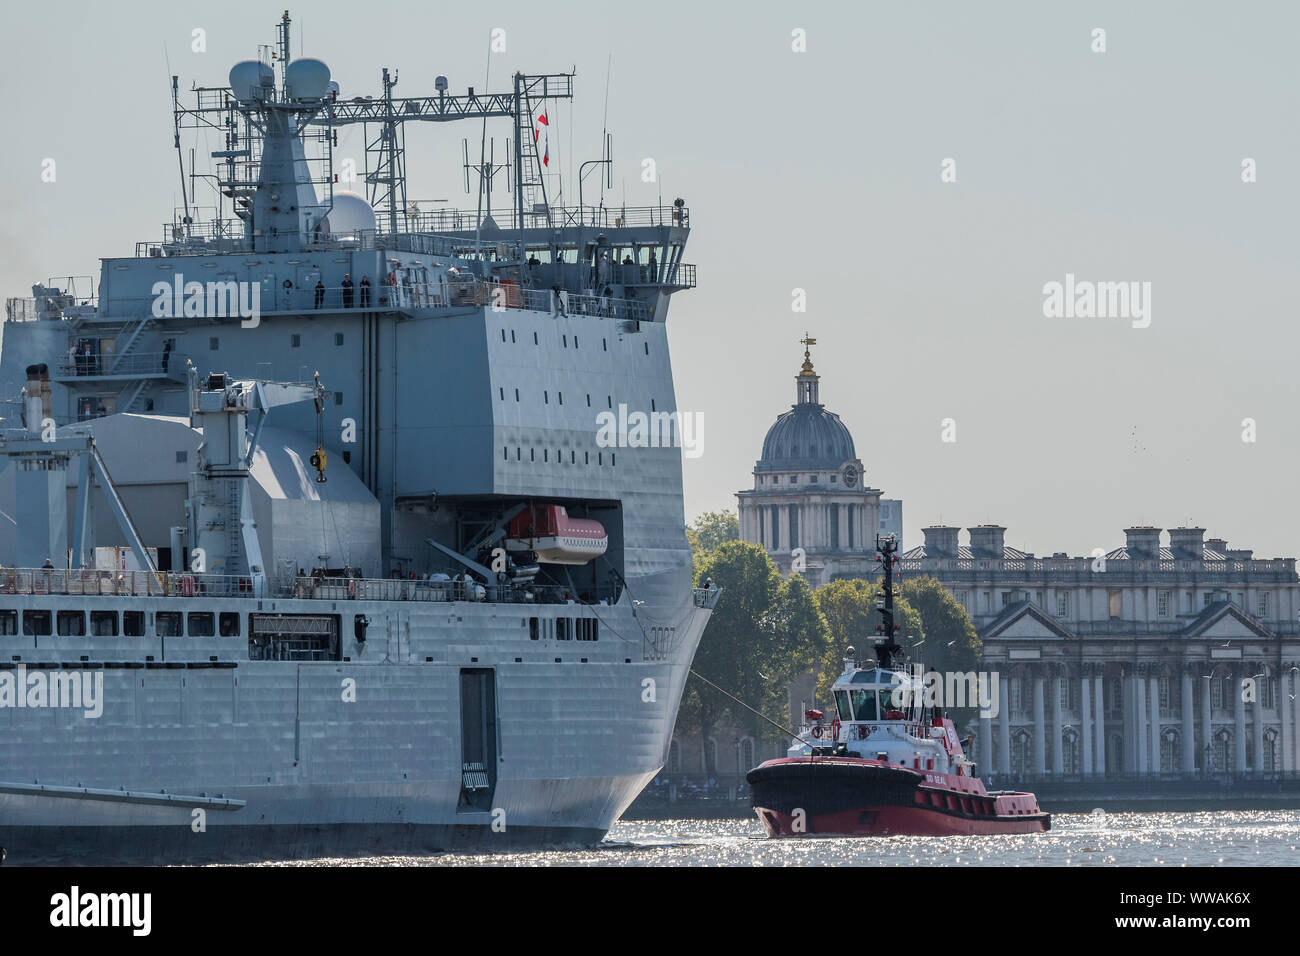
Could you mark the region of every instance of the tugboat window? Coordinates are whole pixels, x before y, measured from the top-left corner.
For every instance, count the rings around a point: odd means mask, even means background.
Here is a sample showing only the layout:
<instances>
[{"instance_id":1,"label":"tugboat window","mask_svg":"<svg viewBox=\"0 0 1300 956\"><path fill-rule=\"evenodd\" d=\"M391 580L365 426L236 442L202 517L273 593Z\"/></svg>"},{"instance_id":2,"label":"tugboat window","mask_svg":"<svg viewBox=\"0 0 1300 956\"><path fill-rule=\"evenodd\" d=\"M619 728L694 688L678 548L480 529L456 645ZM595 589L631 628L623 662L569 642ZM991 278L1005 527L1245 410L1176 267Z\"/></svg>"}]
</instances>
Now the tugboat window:
<instances>
[{"instance_id":1,"label":"tugboat window","mask_svg":"<svg viewBox=\"0 0 1300 956\"><path fill-rule=\"evenodd\" d=\"M840 691L835 694L840 721L848 721L853 719L852 713L853 713L849 700L849 695L847 691Z\"/></svg>"},{"instance_id":2,"label":"tugboat window","mask_svg":"<svg viewBox=\"0 0 1300 956\"><path fill-rule=\"evenodd\" d=\"M854 719L860 721L877 719L876 700L876 692L861 690L851 690L854 715Z\"/></svg>"}]
</instances>

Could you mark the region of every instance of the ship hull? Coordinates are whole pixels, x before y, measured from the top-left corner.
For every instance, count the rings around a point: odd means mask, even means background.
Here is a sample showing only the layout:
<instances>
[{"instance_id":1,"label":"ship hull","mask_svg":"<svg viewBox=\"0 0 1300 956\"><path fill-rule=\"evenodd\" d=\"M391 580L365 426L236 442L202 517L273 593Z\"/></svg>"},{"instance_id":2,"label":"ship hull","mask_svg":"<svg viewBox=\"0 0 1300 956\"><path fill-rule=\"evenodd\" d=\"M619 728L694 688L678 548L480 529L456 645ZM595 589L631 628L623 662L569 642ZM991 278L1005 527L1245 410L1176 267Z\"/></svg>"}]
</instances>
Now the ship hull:
<instances>
[{"instance_id":1,"label":"ship hull","mask_svg":"<svg viewBox=\"0 0 1300 956\"><path fill-rule=\"evenodd\" d=\"M689 605L672 608L681 624L670 646L634 645L617 635L637 632L628 598L597 610L606 626L597 641L532 639L527 614L548 617L581 614L581 606L349 601L341 610L369 614L371 639L364 648L346 634L343 660L309 662L249 660L247 638L77 638L0 635L0 683L41 673L81 674L102 684L98 717L65 707L0 707L0 842L10 863L82 860L90 864L167 863L514 850L597 843L663 764L687 670L710 611ZM494 704L482 727L492 756L476 784L466 762L465 676L490 674ZM170 599L33 595L5 595L0 604L48 607L225 607ZM262 603L263 613L332 609L329 602L289 600ZM232 599L227 604L248 612L252 602Z\"/></svg>"},{"instance_id":2,"label":"ship hull","mask_svg":"<svg viewBox=\"0 0 1300 956\"><path fill-rule=\"evenodd\" d=\"M922 772L869 760L790 758L766 763L750 771L747 779L752 789L752 806L769 836L942 836L1019 834L1050 830L1050 815L1041 812L1032 793L985 792L974 778Z\"/></svg>"}]
</instances>

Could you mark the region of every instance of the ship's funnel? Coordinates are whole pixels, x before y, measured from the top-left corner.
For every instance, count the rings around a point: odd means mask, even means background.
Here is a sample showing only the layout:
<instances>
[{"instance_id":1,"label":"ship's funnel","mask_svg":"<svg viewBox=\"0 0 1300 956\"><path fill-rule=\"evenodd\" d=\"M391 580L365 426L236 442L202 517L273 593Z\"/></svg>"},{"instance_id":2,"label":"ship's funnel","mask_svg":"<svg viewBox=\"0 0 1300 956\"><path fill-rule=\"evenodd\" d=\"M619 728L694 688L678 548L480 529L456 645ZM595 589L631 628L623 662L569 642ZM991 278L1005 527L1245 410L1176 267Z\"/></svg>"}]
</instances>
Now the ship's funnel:
<instances>
[{"instance_id":1,"label":"ship's funnel","mask_svg":"<svg viewBox=\"0 0 1300 956\"><path fill-rule=\"evenodd\" d=\"M51 404L51 391L47 365L43 364L28 365L26 369L27 379L25 401L26 426L29 432L40 433L42 426L42 422L50 416Z\"/></svg>"},{"instance_id":2,"label":"ship's funnel","mask_svg":"<svg viewBox=\"0 0 1300 956\"><path fill-rule=\"evenodd\" d=\"M229 74L230 87L238 100L252 100L264 98L264 89L274 87L274 72L270 66L257 60L243 60L232 67Z\"/></svg>"},{"instance_id":3,"label":"ship's funnel","mask_svg":"<svg viewBox=\"0 0 1300 956\"><path fill-rule=\"evenodd\" d=\"M312 58L301 58L291 62L286 69L285 83L287 97L297 100L314 100L323 98L329 95L330 79L331 74L328 66L322 61Z\"/></svg>"}]
</instances>

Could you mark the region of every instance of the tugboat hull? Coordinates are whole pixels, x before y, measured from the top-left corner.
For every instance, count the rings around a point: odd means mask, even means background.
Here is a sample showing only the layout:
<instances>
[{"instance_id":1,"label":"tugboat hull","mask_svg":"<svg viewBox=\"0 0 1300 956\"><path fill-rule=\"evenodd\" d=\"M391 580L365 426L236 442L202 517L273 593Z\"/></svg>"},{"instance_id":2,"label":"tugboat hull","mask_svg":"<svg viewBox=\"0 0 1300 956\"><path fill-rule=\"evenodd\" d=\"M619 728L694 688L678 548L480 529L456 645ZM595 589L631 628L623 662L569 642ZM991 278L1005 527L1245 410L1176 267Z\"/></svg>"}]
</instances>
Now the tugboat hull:
<instances>
[{"instance_id":1,"label":"tugboat hull","mask_svg":"<svg viewBox=\"0 0 1300 956\"><path fill-rule=\"evenodd\" d=\"M752 806L770 836L803 836L814 835L875 836L904 835L929 836L1012 834L1042 832L1050 829L1050 815L1041 811L1033 794L1016 792L986 792L978 778L924 772L874 760L804 757L769 761L750 771L747 778L752 790Z\"/></svg>"}]
</instances>

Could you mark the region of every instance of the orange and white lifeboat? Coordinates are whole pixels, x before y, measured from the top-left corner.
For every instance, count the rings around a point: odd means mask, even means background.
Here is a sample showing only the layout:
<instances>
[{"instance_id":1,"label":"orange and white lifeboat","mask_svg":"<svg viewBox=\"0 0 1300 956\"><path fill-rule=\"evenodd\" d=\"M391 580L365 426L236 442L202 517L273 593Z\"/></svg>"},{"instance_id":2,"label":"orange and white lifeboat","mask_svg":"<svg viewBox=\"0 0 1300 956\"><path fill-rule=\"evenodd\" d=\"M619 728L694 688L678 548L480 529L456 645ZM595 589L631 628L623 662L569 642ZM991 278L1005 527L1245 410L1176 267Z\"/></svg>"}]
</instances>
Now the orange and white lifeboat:
<instances>
[{"instance_id":1,"label":"orange and white lifeboat","mask_svg":"<svg viewBox=\"0 0 1300 956\"><path fill-rule=\"evenodd\" d=\"M608 545L608 534L598 520L571 518L562 505L535 505L516 516L510 522L506 546L508 551L533 551L541 563L568 565L583 565L604 554Z\"/></svg>"}]
</instances>

